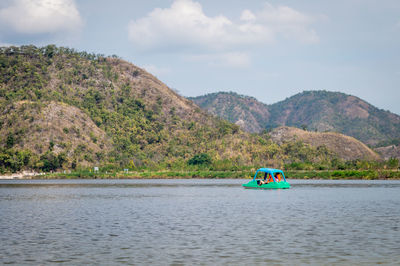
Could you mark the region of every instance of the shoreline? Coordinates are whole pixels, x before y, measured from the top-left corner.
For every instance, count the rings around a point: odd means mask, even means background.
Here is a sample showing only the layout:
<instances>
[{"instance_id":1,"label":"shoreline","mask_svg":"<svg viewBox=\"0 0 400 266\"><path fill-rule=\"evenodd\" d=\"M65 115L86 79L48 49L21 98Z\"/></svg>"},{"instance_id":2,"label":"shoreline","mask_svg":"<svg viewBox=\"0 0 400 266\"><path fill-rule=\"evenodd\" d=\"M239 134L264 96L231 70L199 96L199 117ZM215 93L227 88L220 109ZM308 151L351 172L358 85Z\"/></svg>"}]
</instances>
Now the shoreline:
<instances>
[{"instance_id":1,"label":"shoreline","mask_svg":"<svg viewBox=\"0 0 400 266\"><path fill-rule=\"evenodd\" d=\"M20 179L24 180L35 179L35 177L39 176L43 176L47 174L43 173L40 173L31 171L23 171L23 172L0 175L0 180L16 180Z\"/></svg>"},{"instance_id":2,"label":"shoreline","mask_svg":"<svg viewBox=\"0 0 400 266\"><path fill-rule=\"evenodd\" d=\"M254 173L250 171L212 171L208 170L186 171L161 170L159 171L133 171L129 173L120 172L102 173L104 172L96 173L89 171L80 171L65 173L66 172L50 173L42 173L30 171L25 171L18 173L0 175L0 180L29 180L38 179L36 180L53 179L249 179L253 178ZM309 171L301 170L284 170L286 178L290 179L330 180L400 180L400 170L389 170L383 169L381 170L313 170Z\"/></svg>"}]
</instances>

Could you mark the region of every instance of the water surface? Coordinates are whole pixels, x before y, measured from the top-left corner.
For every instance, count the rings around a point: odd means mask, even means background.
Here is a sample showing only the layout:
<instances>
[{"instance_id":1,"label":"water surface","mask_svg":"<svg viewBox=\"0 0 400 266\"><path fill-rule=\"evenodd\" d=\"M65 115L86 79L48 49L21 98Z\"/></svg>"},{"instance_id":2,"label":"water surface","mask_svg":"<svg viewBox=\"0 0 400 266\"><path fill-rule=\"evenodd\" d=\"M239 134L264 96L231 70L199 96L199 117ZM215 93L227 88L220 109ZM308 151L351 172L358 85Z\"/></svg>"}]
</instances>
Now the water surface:
<instances>
[{"instance_id":1,"label":"water surface","mask_svg":"<svg viewBox=\"0 0 400 266\"><path fill-rule=\"evenodd\" d=\"M400 181L347 181L289 180L293 187L288 190L248 190L241 187L245 180L192 180L0 180L0 263L21 264L94 264L98 265L131 264L205 264L209 265L236 264L396 264L400 262Z\"/></svg>"}]
</instances>

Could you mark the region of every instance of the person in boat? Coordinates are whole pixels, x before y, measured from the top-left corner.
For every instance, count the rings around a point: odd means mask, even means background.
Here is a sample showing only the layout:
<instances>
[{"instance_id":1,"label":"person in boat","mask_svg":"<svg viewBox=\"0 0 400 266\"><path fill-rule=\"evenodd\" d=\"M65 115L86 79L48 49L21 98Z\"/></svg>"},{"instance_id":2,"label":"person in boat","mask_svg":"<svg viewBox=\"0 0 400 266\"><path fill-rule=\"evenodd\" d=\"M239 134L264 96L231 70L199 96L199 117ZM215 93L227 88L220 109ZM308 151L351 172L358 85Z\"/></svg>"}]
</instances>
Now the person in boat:
<instances>
[{"instance_id":1,"label":"person in boat","mask_svg":"<svg viewBox=\"0 0 400 266\"><path fill-rule=\"evenodd\" d=\"M267 174L269 175L269 179L268 179L267 183L273 182L273 178L271 174Z\"/></svg>"},{"instance_id":2,"label":"person in boat","mask_svg":"<svg viewBox=\"0 0 400 266\"><path fill-rule=\"evenodd\" d=\"M266 180L267 176L267 173L265 173L264 178L265 179L259 180L259 185L262 185L268 183Z\"/></svg>"},{"instance_id":3,"label":"person in boat","mask_svg":"<svg viewBox=\"0 0 400 266\"><path fill-rule=\"evenodd\" d=\"M279 173L277 173L275 177L277 182L281 182L281 174Z\"/></svg>"}]
</instances>

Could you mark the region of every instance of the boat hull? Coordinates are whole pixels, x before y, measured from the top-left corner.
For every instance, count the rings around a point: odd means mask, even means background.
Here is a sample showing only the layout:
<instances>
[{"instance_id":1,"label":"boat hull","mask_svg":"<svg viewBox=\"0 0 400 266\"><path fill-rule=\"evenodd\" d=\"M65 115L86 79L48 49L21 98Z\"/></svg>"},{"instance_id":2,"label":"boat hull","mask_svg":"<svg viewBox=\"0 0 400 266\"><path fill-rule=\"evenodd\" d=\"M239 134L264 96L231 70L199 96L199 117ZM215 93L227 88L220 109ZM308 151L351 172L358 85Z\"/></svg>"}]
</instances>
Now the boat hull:
<instances>
[{"instance_id":1,"label":"boat hull","mask_svg":"<svg viewBox=\"0 0 400 266\"><path fill-rule=\"evenodd\" d=\"M246 184L241 185L246 188L255 189L288 189L290 188L290 184L289 183L284 181L278 182L271 182L267 184L258 185L256 180L252 180Z\"/></svg>"}]
</instances>

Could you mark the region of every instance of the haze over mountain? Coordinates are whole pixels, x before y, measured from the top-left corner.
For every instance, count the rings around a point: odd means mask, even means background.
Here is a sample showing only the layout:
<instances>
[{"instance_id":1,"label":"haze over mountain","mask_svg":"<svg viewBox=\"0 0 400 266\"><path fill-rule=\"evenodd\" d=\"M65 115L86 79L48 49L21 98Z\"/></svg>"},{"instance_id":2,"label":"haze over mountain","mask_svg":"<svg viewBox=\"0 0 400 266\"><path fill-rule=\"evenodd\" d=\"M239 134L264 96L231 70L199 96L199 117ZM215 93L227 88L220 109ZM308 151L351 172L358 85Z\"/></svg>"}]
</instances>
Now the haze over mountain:
<instances>
[{"instance_id":1,"label":"haze over mountain","mask_svg":"<svg viewBox=\"0 0 400 266\"><path fill-rule=\"evenodd\" d=\"M375 145L385 141L395 140L400 138L400 116L377 108L357 97L338 92L320 91L306 91L288 98L280 102L270 105L263 104L254 98L245 96L230 92L224 92L208 94L203 96L193 97L189 98L211 113L226 119L239 125L245 130L252 132L258 132L264 129L273 128L280 126L290 126L307 128L309 130L323 132L328 131L339 132L351 136L368 144Z\"/></svg>"}]
</instances>

